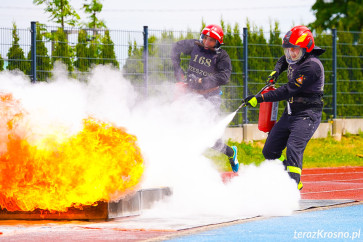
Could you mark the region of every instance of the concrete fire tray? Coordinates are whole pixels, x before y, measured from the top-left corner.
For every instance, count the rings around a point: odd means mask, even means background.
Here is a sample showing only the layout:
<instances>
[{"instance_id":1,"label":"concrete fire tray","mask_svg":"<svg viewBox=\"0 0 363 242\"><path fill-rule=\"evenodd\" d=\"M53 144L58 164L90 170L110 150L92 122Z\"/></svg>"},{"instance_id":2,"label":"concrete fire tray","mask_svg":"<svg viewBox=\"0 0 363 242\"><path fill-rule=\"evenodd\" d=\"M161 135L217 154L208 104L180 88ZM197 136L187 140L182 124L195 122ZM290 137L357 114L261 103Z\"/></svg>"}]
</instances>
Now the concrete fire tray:
<instances>
[{"instance_id":1,"label":"concrete fire tray","mask_svg":"<svg viewBox=\"0 0 363 242\"><path fill-rule=\"evenodd\" d=\"M68 208L68 212L52 212L45 210L37 209L33 211L15 211L11 212L4 209L0 209L0 220L104 220L129 216L139 215L143 209L149 209L154 202L161 200L172 194L171 188L165 187L163 188L155 188L138 190L137 192L132 195L126 197L117 202L98 202L98 206L84 206L81 208L73 208L75 207Z\"/></svg>"}]
</instances>

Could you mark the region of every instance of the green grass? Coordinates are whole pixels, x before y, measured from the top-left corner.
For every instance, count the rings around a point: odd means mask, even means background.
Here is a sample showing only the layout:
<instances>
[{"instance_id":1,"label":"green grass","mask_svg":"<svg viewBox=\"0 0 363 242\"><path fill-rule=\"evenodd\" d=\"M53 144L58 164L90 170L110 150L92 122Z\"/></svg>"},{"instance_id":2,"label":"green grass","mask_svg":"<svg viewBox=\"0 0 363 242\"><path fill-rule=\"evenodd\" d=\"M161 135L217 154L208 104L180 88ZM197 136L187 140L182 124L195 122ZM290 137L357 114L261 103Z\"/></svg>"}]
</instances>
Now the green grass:
<instances>
[{"instance_id":1,"label":"green grass","mask_svg":"<svg viewBox=\"0 0 363 242\"><path fill-rule=\"evenodd\" d=\"M304 153L303 168L326 167L353 166L363 166L363 131L358 135L348 134L342 137L341 141L337 141L331 137L320 139L311 139L308 144ZM259 165L265 160L262 154L262 150L265 140L261 141L256 141L248 143L238 143L229 141L227 145L235 145L238 149L238 159L240 163L247 164L254 164ZM228 161L225 155L222 155L212 150L208 150L205 154L208 158L212 159L217 166L222 171L230 171L231 169ZM285 150L283 152L286 158Z\"/></svg>"}]
</instances>

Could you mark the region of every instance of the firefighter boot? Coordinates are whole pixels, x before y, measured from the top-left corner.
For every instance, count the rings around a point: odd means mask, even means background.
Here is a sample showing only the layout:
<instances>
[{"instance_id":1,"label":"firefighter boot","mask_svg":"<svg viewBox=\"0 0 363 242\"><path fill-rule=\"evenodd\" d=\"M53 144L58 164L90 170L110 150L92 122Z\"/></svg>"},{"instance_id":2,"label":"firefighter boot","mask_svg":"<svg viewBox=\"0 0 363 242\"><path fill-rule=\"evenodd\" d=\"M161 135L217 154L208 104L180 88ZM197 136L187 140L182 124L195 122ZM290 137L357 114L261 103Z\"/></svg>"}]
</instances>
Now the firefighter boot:
<instances>
[{"instance_id":1,"label":"firefighter boot","mask_svg":"<svg viewBox=\"0 0 363 242\"><path fill-rule=\"evenodd\" d=\"M239 168L239 164L237 158L237 147L235 146L230 147L232 148L234 152L233 156L229 157L229 161L233 172L236 173L237 173Z\"/></svg>"}]
</instances>

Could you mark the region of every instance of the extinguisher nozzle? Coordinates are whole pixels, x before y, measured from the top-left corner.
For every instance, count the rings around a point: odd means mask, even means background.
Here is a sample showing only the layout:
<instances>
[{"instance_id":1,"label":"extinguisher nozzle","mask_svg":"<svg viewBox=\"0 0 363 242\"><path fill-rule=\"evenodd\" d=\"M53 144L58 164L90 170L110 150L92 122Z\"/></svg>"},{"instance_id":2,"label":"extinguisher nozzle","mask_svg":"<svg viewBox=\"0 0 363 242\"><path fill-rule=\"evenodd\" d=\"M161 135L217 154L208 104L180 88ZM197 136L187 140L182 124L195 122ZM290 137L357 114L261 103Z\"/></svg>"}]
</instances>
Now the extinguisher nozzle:
<instances>
[{"instance_id":1,"label":"extinguisher nozzle","mask_svg":"<svg viewBox=\"0 0 363 242\"><path fill-rule=\"evenodd\" d=\"M236 111L237 111L246 106L245 102L243 101L239 107L238 107Z\"/></svg>"}]
</instances>

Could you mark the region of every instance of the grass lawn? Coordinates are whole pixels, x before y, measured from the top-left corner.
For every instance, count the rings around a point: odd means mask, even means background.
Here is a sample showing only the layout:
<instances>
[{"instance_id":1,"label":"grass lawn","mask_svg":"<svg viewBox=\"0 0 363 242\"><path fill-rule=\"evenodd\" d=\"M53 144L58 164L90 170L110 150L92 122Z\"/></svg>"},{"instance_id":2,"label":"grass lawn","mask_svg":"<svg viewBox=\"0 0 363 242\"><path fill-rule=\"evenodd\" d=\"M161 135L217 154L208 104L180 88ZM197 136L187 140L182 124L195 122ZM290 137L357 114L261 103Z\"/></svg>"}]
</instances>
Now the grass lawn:
<instances>
[{"instance_id":1,"label":"grass lawn","mask_svg":"<svg viewBox=\"0 0 363 242\"><path fill-rule=\"evenodd\" d=\"M328 167L351 166L363 166L363 132L358 135L354 135L348 134L342 137L341 141L337 141L330 137L322 139L311 139L308 144L304 153L303 168ZM266 140L261 141L257 141L246 143L228 142L228 145L235 145L238 149L238 159L240 163L247 164L254 164L258 165L265 160L262 154L262 149ZM228 161L225 155L221 155L212 150L208 150L205 155L214 161L218 168L222 171L230 171L231 169ZM286 158L285 149L283 153Z\"/></svg>"}]
</instances>

